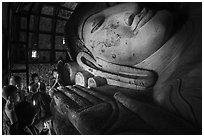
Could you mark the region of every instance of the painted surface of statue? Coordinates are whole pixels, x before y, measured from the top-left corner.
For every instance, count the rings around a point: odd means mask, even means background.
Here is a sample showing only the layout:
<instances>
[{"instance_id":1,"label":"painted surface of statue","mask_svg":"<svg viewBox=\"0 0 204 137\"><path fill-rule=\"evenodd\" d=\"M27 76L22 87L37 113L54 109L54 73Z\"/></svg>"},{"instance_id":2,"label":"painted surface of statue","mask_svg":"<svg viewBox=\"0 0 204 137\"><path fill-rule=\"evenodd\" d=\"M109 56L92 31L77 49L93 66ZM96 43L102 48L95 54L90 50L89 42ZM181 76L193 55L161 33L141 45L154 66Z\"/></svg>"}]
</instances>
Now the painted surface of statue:
<instances>
[{"instance_id":1,"label":"painted surface of statue","mask_svg":"<svg viewBox=\"0 0 204 137\"><path fill-rule=\"evenodd\" d=\"M66 122L78 133L83 134L183 134L201 134L202 122L202 38L201 3L194 3L190 4L184 3L161 3L157 4L153 3L130 3L110 4L98 3L92 5L92 10L87 10L83 4L79 5L78 12L80 11L80 5L84 14L79 23L76 31L80 43L76 46L83 46L77 50L76 60L79 66L85 71L91 74L90 77L94 77L96 83L106 79L106 84L100 84L103 86L97 86L90 88L77 85L69 85L65 87L60 87L54 91L53 102L53 107ZM88 80L87 75L81 76ZM173 8L168 8L170 4ZM85 14L85 10L90 11Z\"/></svg>"}]
</instances>

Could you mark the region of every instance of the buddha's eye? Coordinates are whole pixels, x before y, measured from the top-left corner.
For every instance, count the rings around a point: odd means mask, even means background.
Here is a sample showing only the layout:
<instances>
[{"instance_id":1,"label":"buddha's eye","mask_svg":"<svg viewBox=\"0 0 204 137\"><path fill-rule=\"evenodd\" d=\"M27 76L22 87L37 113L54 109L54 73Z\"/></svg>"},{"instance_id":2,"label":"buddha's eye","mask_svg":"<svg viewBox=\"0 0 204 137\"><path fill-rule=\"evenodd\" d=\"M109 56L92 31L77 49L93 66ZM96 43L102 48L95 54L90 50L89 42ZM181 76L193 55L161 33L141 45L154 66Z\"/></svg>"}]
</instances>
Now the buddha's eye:
<instances>
[{"instance_id":1,"label":"buddha's eye","mask_svg":"<svg viewBox=\"0 0 204 137\"><path fill-rule=\"evenodd\" d=\"M92 25L93 29L92 28L91 33L95 32L103 23L105 21L105 17L101 16L99 17L98 17L95 19L94 20Z\"/></svg>"},{"instance_id":2,"label":"buddha's eye","mask_svg":"<svg viewBox=\"0 0 204 137\"><path fill-rule=\"evenodd\" d=\"M135 15L133 14L131 14L128 19L128 24L126 25L131 26L132 25Z\"/></svg>"}]
</instances>

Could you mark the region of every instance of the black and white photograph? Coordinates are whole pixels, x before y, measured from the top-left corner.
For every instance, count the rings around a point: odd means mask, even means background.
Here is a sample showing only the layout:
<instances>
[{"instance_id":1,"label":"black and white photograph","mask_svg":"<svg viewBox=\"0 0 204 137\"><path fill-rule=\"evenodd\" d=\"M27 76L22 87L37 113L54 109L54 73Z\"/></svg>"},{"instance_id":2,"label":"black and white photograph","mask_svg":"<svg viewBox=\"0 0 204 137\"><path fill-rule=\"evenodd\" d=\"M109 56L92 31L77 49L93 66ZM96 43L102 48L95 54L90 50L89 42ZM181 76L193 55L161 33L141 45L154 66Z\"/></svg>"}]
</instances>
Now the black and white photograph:
<instances>
[{"instance_id":1,"label":"black and white photograph","mask_svg":"<svg viewBox=\"0 0 204 137\"><path fill-rule=\"evenodd\" d=\"M24 1L2 1L2 30L1 51L2 61L1 65L2 103L2 135L202 135L202 1L188 2L153 2L97 1L86 2L72 1L45 1L40 2Z\"/></svg>"}]
</instances>

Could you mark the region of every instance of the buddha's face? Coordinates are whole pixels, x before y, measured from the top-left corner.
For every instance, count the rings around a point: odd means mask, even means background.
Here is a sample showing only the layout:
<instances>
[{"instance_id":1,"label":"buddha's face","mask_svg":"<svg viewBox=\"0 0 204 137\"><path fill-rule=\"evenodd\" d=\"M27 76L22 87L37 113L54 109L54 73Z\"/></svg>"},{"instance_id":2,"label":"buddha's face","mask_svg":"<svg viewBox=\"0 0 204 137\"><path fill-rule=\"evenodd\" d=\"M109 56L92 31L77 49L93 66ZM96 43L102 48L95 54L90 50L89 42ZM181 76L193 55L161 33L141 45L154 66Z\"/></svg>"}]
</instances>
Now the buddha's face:
<instances>
[{"instance_id":1,"label":"buddha's face","mask_svg":"<svg viewBox=\"0 0 204 137\"><path fill-rule=\"evenodd\" d=\"M169 11L165 10L161 10L156 12L146 8L140 6L136 3L125 3L108 8L96 14L92 15L85 21L81 31L85 45L92 53L96 60L99 58L104 60L108 62L125 65L134 65L140 62L149 56L161 47L171 34L172 27L173 21L173 16Z\"/></svg>"}]
</instances>

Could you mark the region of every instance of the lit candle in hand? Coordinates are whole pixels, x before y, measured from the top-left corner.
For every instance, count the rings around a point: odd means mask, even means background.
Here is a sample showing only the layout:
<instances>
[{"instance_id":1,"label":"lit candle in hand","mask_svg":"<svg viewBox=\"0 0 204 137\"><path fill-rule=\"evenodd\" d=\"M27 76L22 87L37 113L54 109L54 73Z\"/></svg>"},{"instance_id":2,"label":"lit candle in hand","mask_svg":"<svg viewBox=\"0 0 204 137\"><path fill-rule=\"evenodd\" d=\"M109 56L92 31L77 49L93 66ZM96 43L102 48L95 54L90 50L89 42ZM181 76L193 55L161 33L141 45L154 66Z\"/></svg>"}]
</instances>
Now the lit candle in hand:
<instances>
[{"instance_id":1,"label":"lit candle in hand","mask_svg":"<svg viewBox=\"0 0 204 137\"><path fill-rule=\"evenodd\" d=\"M35 100L33 100L33 104L35 107L36 103Z\"/></svg>"},{"instance_id":2,"label":"lit candle in hand","mask_svg":"<svg viewBox=\"0 0 204 137\"><path fill-rule=\"evenodd\" d=\"M38 90L40 90L40 82L38 82Z\"/></svg>"}]
</instances>

